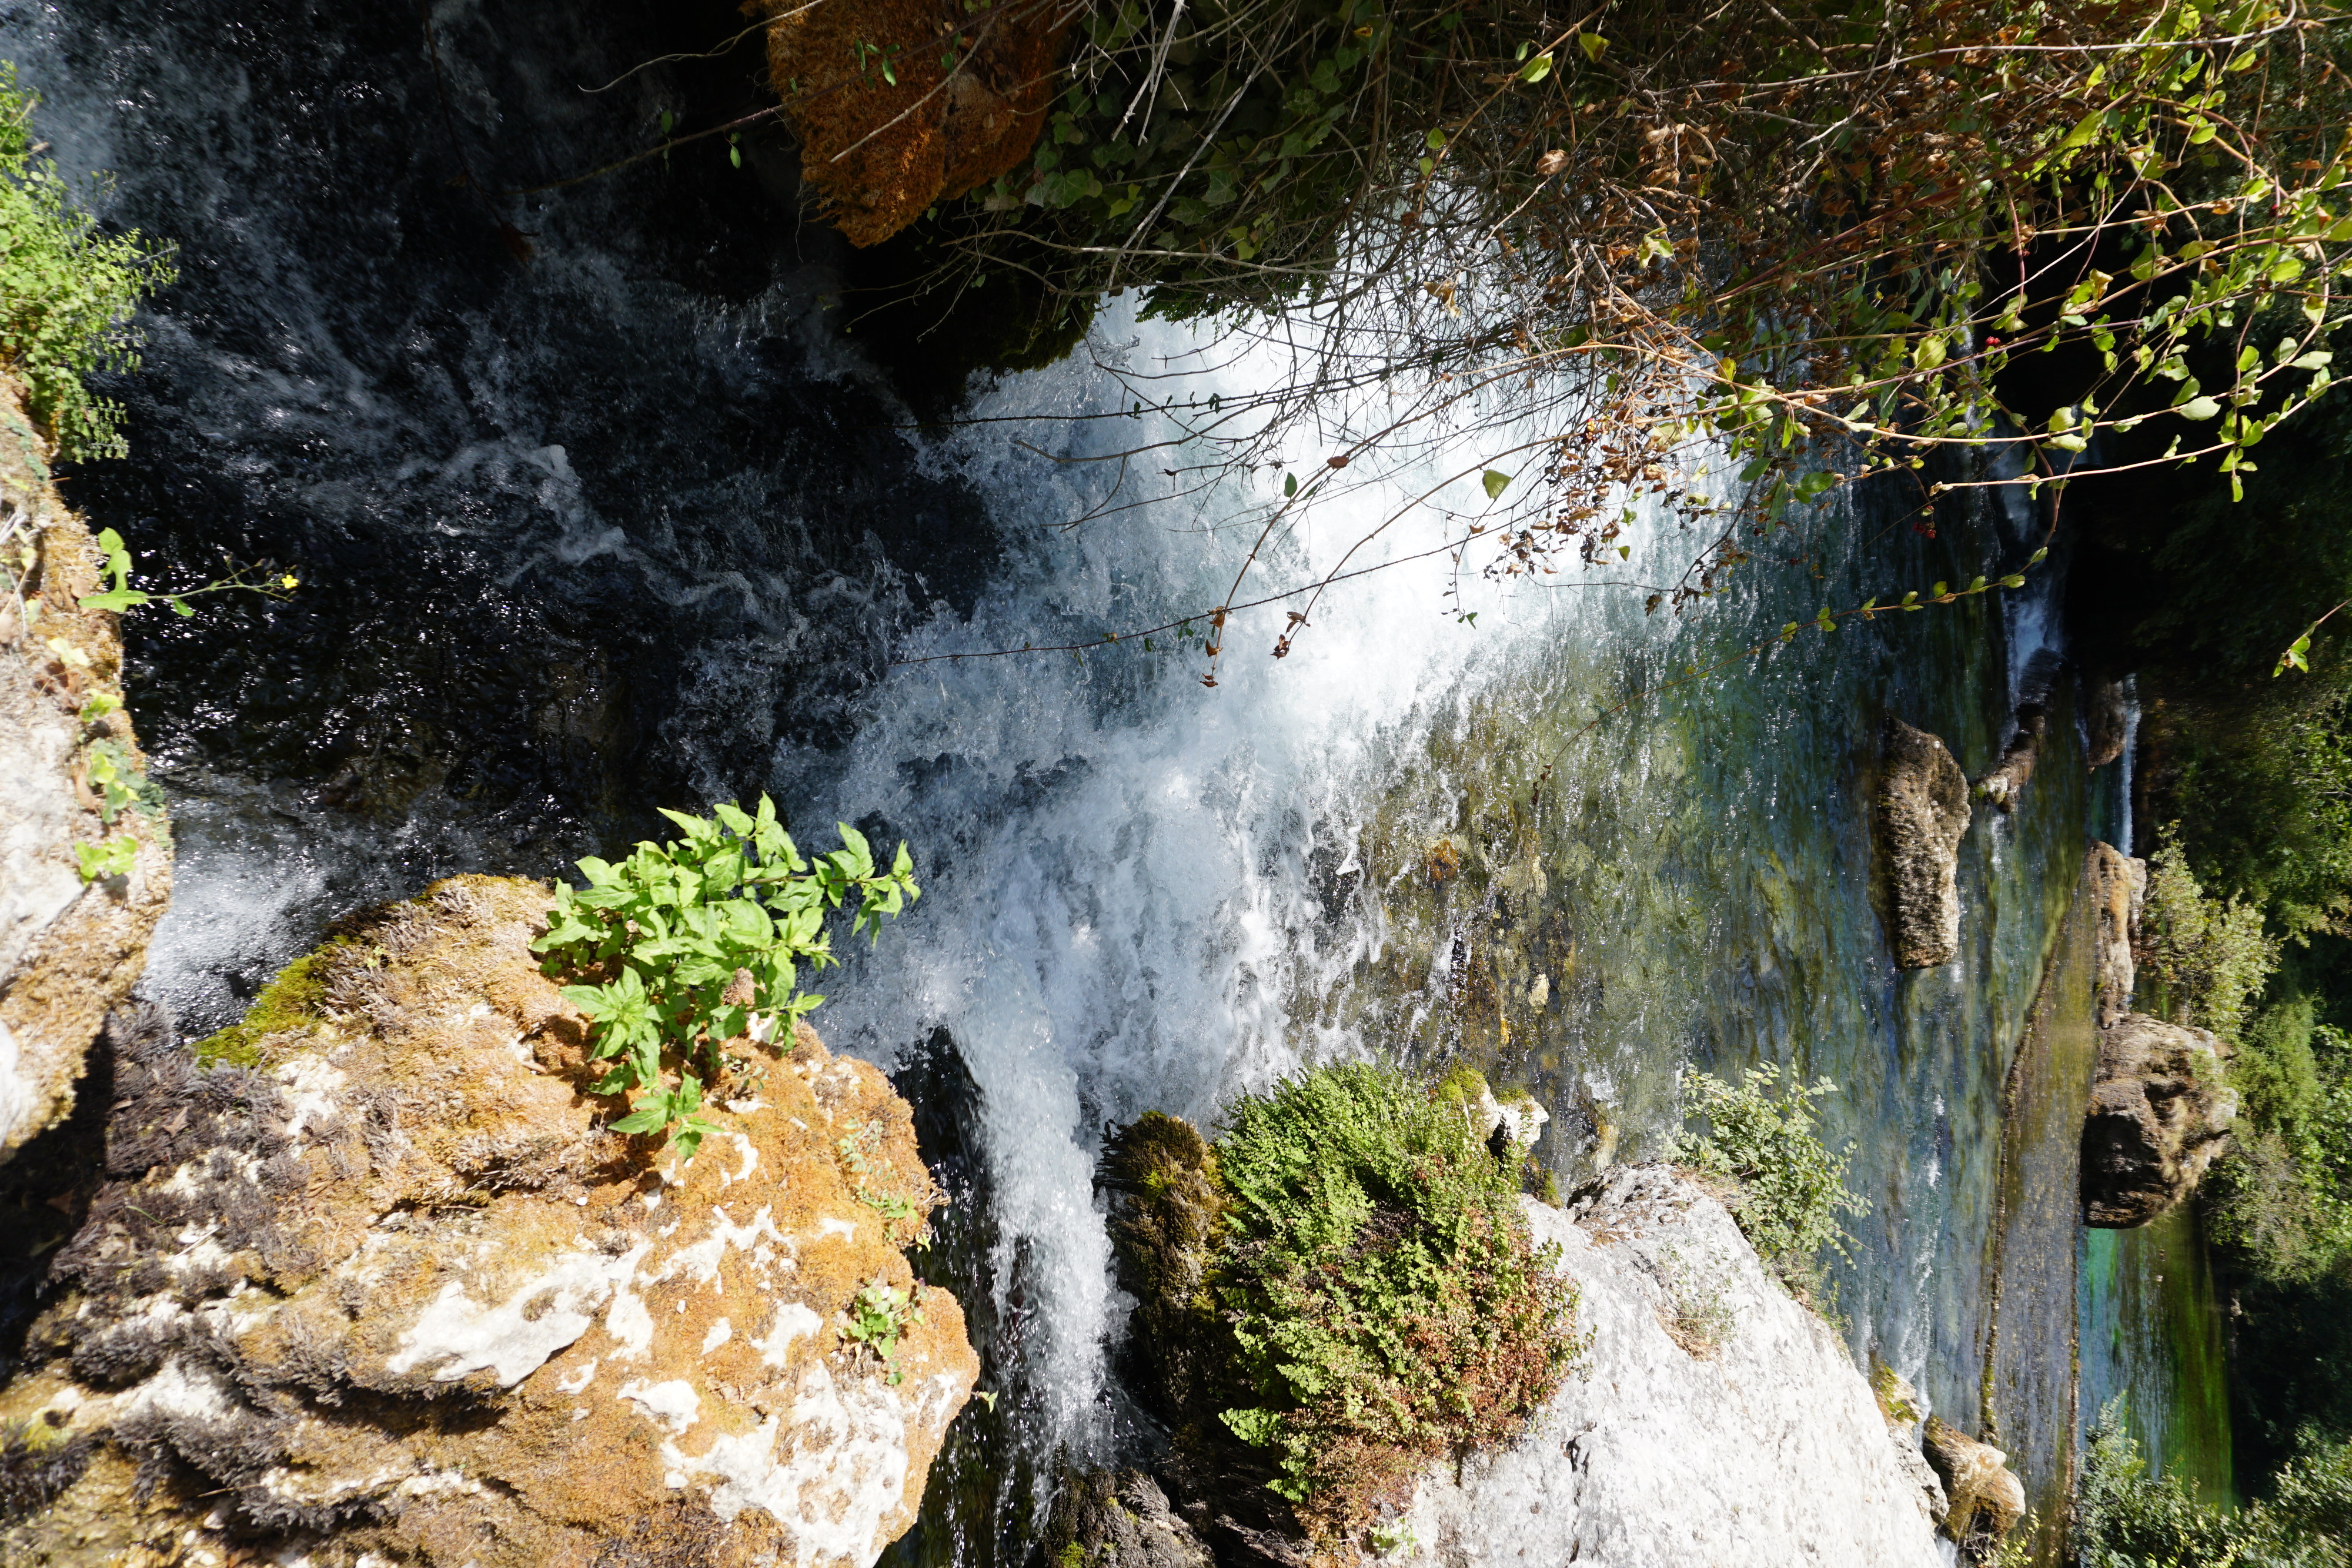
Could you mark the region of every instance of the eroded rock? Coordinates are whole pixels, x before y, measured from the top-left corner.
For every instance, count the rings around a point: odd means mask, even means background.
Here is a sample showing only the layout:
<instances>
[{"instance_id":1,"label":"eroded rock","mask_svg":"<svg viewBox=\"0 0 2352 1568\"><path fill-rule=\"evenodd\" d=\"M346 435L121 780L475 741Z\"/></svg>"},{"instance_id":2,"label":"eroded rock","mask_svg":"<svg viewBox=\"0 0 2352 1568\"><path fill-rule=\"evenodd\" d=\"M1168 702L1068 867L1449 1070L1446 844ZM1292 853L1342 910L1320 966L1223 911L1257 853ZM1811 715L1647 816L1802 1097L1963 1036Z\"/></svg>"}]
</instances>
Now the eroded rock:
<instances>
[{"instance_id":1,"label":"eroded rock","mask_svg":"<svg viewBox=\"0 0 2352 1568\"><path fill-rule=\"evenodd\" d=\"M2097 1067L2081 1147L2084 1222L2095 1227L2121 1228L2144 1225L2189 1196L2224 1145L2237 1109L2237 1094L2226 1082L2227 1047L2209 1031L2129 1012L2101 1033Z\"/></svg>"},{"instance_id":2,"label":"eroded rock","mask_svg":"<svg viewBox=\"0 0 2352 1568\"><path fill-rule=\"evenodd\" d=\"M1561 1246L1560 1267L1578 1285L1577 1326L1592 1337L1583 1359L1516 1445L1425 1473L1412 1503L1386 1532L1401 1543L1384 1561L1443 1563L1449 1568L1520 1568L1536 1562L1667 1568L1710 1568L1731 1562L1760 1568L1927 1568L1942 1561L1915 1476L1900 1460L1868 1384L1831 1330L1774 1284L1723 1205L1687 1177L1661 1166L1620 1167L1561 1209L1526 1200L1537 1240ZM1698 1319L1707 1323L1706 1354L1697 1354L1671 1329Z\"/></svg>"},{"instance_id":3,"label":"eroded rock","mask_svg":"<svg viewBox=\"0 0 2352 1568\"><path fill-rule=\"evenodd\" d=\"M1214 1558L1194 1528L1173 1511L1164 1491L1153 1479L1134 1469L1097 1469L1064 1476L1047 1526L1045 1561L1055 1568L1213 1568Z\"/></svg>"},{"instance_id":4,"label":"eroded rock","mask_svg":"<svg viewBox=\"0 0 2352 1568\"><path fill-rule=\"evenodd\" d=\"M1892 946L1898 967L1927 968L1950 961L1958 948L1959 911L1956 882L1957 852L1970 817L1967 780L1942 740L1891 717L1885 730L1878 831L1887 874Z\"/></svg>"},{"instance_id":5,"label":"eroded rock","mask_svg":"<svg viewBox=\"0 0 2352 1568\"><path fill-rule=\"evenodd\" d=\"M0 1161L70 1112L88 1051L108 1013L125 999L143 969L149 940L170 899L170 834L121 701L120 639L115 613L79 609L79 600L102 591L101 557L82 522L60 501L44 465L45 446L25 415L20 386L0 376ZM125 857L118 868L85 881L75 853L111 842Z\"/></svg>"},{"instance_id":6,"label":"eroded rock","mask_svg":"<svg viewBox=\"0 0 2352 1568\"><path fill-rule=\"evenodd\" d=\"M2025 703L2017 711L2018 727L1993 770L1978 782L1978 790L2005 814L2013 811L2036 767L2046 727L2046 711L2041 703Z\"/></svg>"},{"instance_id":7,"label":"eroded rock","mask_svg":"<svg viewBox=\"0 0 2352 1568\"><path fill-rule=\"evenodd\" d=\"M0 1422L68 1457L42 1509L0 1531L5 1560L94 1565L142 1550L172 1563L262 1552L274 1561L621 1568L656 1562L865 1568L913 1521L929 1462L978 1373L955 1299L915 1281L903 1253L936 1201L904 1104L873 1067L832 1055L804 1029L790 1051L723 1081L706 1105L719 1127L689 1166L604 1129L619 1107L589 1093L581 1020L528 953L548 891L523 880L458 878L354 925L314 958L309 1016L240 1043L252 1063L206 1070L172 1040L134 1042L118 1059L105 1186L52 1270L52 1301L30 1335L26 1372L0 1396ZM904 1333L889 1360L850 1335L846 1307L869 1288L891 1292Z\"/></svg>"},{"instance_id":8,"label":"eroded rock","mask_svg":"<svg viewBox=\"0 0 2352 1568\"><path fill-rule=\"evenodd\" d=\"M2127 856L2105 842L2095 841L2091 845L2089 872L2097 923L2095 967L2095 1021L2100 1030L2111 1028L2129 1012L2136 979L2134 948L2147 876L2147 862Z\"/></svg>"},{"instance_id":9,"label":"eroded rock","mask_svg":"<svg viewBox=\"0 0 2352 1568\"><path fill-rule=\"evenodd\" d=\"M2000 1450L1972 1438L1932 1415L1925 1422L1923 1439L1926 1457L1940 1478L1948 1500L1939 1523L1946 1535L1959 1544L1970 1559L1984 1557L2023 1518L2026 1503L2021 1481L2007 1466L2007 1456Z\"/></svg>"},{"instance_id":10,"label":"eroded rock","mask_svg":"<svg viewBox=\"0 0 2352 1568\"><path fill-rule=\"evenodd\" d=\"M1926 1406L1914 1386L1892 1369L1874 1357L1871 1367L1871 1386L1895 1452L1897 1464L1915 1487L1921 1511L1932 1521L1940 1525L1948 1514L1948 1500L1942 1481L1922 1450L1922 1426Z\"/></svg>"},{"instance_id":11,"label":"eroded rock","mask_svg":"<svg viewBox=\"0 0 2352 1568\"><path fill-rule=\"evenodd\" d=\"M2086 738L2085 766L2095 768L2115 761L2122 755L2129 732L2131 695L2124 678L2107 674L2087 676L2083 684L2083 716Z\"/></svg>"}]
</instances>

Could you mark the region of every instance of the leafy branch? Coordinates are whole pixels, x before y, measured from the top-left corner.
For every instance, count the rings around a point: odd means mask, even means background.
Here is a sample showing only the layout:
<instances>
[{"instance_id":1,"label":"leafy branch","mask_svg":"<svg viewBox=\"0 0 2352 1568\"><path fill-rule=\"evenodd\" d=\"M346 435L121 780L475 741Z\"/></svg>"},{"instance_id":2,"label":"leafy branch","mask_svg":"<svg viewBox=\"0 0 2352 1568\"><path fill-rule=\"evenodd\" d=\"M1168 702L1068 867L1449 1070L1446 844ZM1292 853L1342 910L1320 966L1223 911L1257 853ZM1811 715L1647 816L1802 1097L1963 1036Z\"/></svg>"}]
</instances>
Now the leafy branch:
<instances>
[{"instance_id":1,"label":"leafy branch","mask_svg":"<svg viewBox=\"0 0 2352 1568\"><path fill-rule=\"evenodd\" d=\"M180 616L192 617L195 611L186 601L203 594L234 590L252 591L282 602L300 585L294 573L278 572L266 562L233 570L229 576L179 593L152 592L132 589L128 584L132 559L122 538L113 528L101 529L96 540L105 558L102 572L112 579L112 587L98 594L82 596L78 601L80 608L121 613L161 598Z\"/></svg>"}]
</instances>

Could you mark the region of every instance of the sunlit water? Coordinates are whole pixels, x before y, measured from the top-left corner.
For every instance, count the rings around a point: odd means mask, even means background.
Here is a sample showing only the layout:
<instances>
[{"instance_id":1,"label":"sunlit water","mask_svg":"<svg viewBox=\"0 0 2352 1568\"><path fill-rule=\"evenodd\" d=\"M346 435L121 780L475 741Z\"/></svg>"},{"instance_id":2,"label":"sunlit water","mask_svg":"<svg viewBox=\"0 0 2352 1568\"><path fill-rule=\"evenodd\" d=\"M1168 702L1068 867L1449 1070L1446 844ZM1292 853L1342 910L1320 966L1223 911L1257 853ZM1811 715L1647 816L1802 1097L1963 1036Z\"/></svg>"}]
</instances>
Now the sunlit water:
<instances>
[{"instance_id":1,"label":"sunlit water","mask_svg":"<svg viewBox=\"0 0 2352 1568\"><path fill-rule=\"evenodd\" d=\"M927 895L876 947L851 950L817 1020L835 1046L894 1063L963 1194L931 1264L970 1297L1002 1406L966 1416L904 1559L977 1563L1024 1551L1052 1464L1149 1440L1117 1396L1118 1300L1091 1174L1102 1126L1154 1106L1200 1119L1306 1061L1370 1054L1433 1066L1466 1056L1553 1109L1541 1156L1567 1178L1664 1150L1683 1068L1782 1064L1842 1086L1824 1113L1865 1203L1831 1303L1857 1353L1882 1356L1970 1430L1991 1415L2046 1495L2077 1416L2045 1326L2075 1315L2075 1250L2053 1231L1997 1252L2001 1100L2092 833L2115 823L2116 782L2084 772L2053 611L2063 553L2026 591L1821 632L1686 680L1815 610L2016 569L2042 540L2030 502L1946 510L1929 534L1893 492L1839 505L1766 542L1731 595L1679 622L1574 572L1448 600L1444 560L1399 564L1327 598L1287 659L1268 659L1281 606L1237 619L1213 690L1194 644L892 663L1098 637L1196 613L1223 599L1250 531L1205 527L1273 494L1271 472L1236 481L1208 511L1169 502L1066 529L1101 493L1103 468L1064 461L1168 434L1159 418L1072 423L1123 402L1090 366L1021 376L982 394L977 412L1020 421L919 436L825 316L835 247L717 157L508 204L535 254L519 264L461 188L413 14L3 6L7 48L51 100L39 126L68 167L121 172L110 215L179 239L187 279L155 312L147 374L125 384L136 457L78 478L76 495L163 569L206 568L211 543L297 565L310 580L289 606L215 601L199 622L133 624L134 707L180 824L180 889L148 982L197 1029L218 1024L333 916L458 869L538 873L651 823L651 807L772 791L808 842L838 818L915 847ZM450 4L435 9L452 111L471 157L513 185L593 165L641 143L652 114L707 89L656 70L611 98L579 91L665 43L633 19ZM1962 850L1963 951L1943 969L1901 974L1889 962L1870 829L1881 727L1895 716L1944 736L1971 777L1993 765L2020 698L2052 687L2054 718L2040 771L2013 817L1982 810ZM1309 580L1382 513L1370 491L1331 509L1257 570L1268 589ZM2106 1385L2130 1384L2145 1297L2093 1290L2081 1325L2124 1346ZM1669 581L1701 541L1651 524L1609 581ZM1092 351L1148 369L1187 344L1113 310ZM2044 1325L2040 1350L1989 1380L1995 1265L2006 1315ZM1245 391L1264 363L1242 361L1194 389ZM1404 557L1435 543L1433 523L1375 547ZM2054 1122L2011 1158L2059 1156Z\"/></svg>"}]
</instances>

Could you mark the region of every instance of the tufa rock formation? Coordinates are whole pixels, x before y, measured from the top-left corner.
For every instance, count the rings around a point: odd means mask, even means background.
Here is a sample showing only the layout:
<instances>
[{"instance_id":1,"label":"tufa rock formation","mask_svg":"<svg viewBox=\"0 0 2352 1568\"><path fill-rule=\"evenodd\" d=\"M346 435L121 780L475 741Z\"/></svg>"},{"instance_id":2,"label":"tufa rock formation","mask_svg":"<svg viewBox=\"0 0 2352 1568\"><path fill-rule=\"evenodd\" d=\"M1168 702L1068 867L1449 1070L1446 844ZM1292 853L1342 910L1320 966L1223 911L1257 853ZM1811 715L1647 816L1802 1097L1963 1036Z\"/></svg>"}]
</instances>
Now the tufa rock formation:
<instances>
[{"instance_id":1,"label":"tufa rock formation","mask_svg":"<svg viewBox=\"0 0 2352 1568\"><path fill-rule=\"evenodd\" d=\"M0 1396L12 1505L0 1521L0 1560L64 1565L268 1561L527 1568L752 1565L865 1568L912 1521L930 1462L978 1372L955 1300L914 1280L903 1253L937 1202L903 1103L873 1067L832 1056L805 1028L782 1055L752 1047L705 1104L719 1126L689 1166L604 1129L619 1107L588 1092L583 1023L528 952L549 895L530 881L464 877L350 924L279 988L257 1027L207 1043L247 1062L205 1069L155 1019L119 1038L106 1174L82 1231L58 1253L19 1376Z\"/></svg>"},{"instance_id":2,"label":"tufa rock formation","mask_svg":"<svg viewBox=\"0 0 2352 1568\"><path fill-rule=\"evenodd\" d=\"M1977 790L2004 813L2012 812L2035 768L2046 727L2046 711L2041 703L2025 703L2017 711L2018 727L1994 769L1978 782Z\"/></svg>"},{"instance_id":3,"label":"tufa rock formation","mask_svg":"<svg viewBox=\"0 0 2352 1568\"><path fill-rule=\"evenodd\" d=\"M2021 1482L2008 1468L2004 1452L1971 1438L1932 1415L1925 1422L1924 1439L1926 1457L1941 1480L1948 1500L1937 1521L1947 1536L1960 1545L1964 1558L1979 1562L2024 1516L2026 1502Z\"/></svg>"},{"instance_id":4,"label":"tufa rock formation","mask_svg":"<svg viewBox=\"0 0 2352 1568\"><path fill-rule=\"evenodd\" d=\"M2146 861L2128 857L2105 842L2095 841L2091 845L2089 872L2096 912L2095 977L2095 1015L2097 1027L2103 1030L2115 1025L2129 1011L2136 980L2136 966L2133 949L2148 874Z\"/></svg>"},{"instance_id":5,"label":"tufa rock formation","mask_svg":"<svg viewBox=\"0 0 2352 1568\"><path fill-rule=\"evenodd\" d=\"M1915 1486L1928 1517L1940 1525L1948 1515L1948 1500L1942 1480L1923 1452L1922 1425L1924 1404L1914 1386L1873 1354L1870 1364L1871 1387L1895 1452L1897 1464Z\"/></svg>"},{"instance_id":6,"label":"tufa rock formation","mask_svg":"<svg viewBox=\"0 0 2352 1568\"><path fill-rule=\"evenodd\" d=\"M2117 1228L2142 1226L2189 1196L2223 1146L2237 1108L2237 1095L2225 1082L2226 1048L2209 1031L2130 1012L2103 1031L2082 1145L2082 1184L2084 1220L2089 1226Z\"/></svg>"},{"instance_id":7,"label":"tufa rock formation","mask_svg":"<svg viewBox=\"0 0 2352 1568\"><path fill-rule=\"evenodd\" d=\"M0 376L0 1162L70 1112L85 1059L107 1013L124 1000L143 969L149 940L169 901L172 860L169 831L121 699L121 651L115 613L79 608L80 598L100 592L102 559L82 522L58 499L45 465L45 446L24 413L22 387ZM97 853L102 844L122 858L85 881L76 848Z\"/></svg>"},{"instance_id":8,"label":"tufa rock formation","mask_svg":"<svg viewBox=\"0 0 2352 1568\"><path fill-rule=\"evenodd\" d=\"M1958 950L1959 915L1956 881L1957 852L1970 818L1967 781L1941 739L1891 717L1886 726L1879 810L1879 839L1887 871L1893 950L1899 968L1930 967L1948 962Z\"/></svg>"},{"instance_id":9,"label":"tufa rock formation","mask_svg":"<svg viewBox=\"0 0 2352 1568\"><path fill-rule=\"evenodd\" d=\"M769 15L768 59L771 79L783 99L785 117L803 144L802 177L853 246L870 246L898 233L938 202L953 198L1019 168L1031 152L1055 96L1055 77L1074 11L1045 0L1018 0L974 16L953 0L758 0L746 10Z\"/></svg>"},{"instance_id":10,"label":"tufa rock formation","mask_svg":"<svg viewBox=\"0 0 2352 1568\"><path fill-rule=\"evenodd\" d=\"M1622 1166L1561 1209L1524 1200L1538 1239L1559 1246L1559 1268L1578 1286L1578 1325L1591 1336L1580 1364L1516 1445L1431 1469L1389 1533L1404 1543L1383 1562L1444 1563L1448 1568L1519 1568L1535 1562L1704 1568L1734 1562L1749 1568L1927 1568L1942 1561L1919 1478L1898 1454L1870 1387L1832 1331L1775 1284L1722 1204L1690 1179L1661 1166ZM1706 1320L1704 1353L1674 1327Z\"/></svg>"},{"instance_id":11,"label":"tufa rock formation","mask_svg":"<svg viewBox=\"0 0 2352 1568\"><path fill-rule=\"evenodd\" d=\"M2085 677L2083 686L2083 714L2086 740L2085 766L2095 768L2121 758L2130 727L2129 716L2130 693L2123 678L2103 674Z\"/></svg>"}]
</instances>

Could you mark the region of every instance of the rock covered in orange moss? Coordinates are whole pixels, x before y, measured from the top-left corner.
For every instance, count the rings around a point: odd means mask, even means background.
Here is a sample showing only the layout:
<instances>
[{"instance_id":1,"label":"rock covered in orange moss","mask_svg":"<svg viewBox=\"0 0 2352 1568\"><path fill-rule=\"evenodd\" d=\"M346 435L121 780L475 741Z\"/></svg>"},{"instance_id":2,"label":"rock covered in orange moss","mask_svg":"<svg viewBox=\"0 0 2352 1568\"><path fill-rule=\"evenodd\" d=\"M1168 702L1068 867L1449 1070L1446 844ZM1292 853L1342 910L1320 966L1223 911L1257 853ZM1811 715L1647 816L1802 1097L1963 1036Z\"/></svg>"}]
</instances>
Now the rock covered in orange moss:
<instances>
[{"instance_id":1,"label":"rock covered in orange moss","mask_svg":"<svg viewBox=\"0 0 2352 1568\"><path fill-rule=\"evenodd\" d=\"M0 1533L5 1560L95 1564L138 1547L153 1562L268 1560L614 1568L652 1562L865 1568L913 1521L929 1464L978 1375L956 1301L915 1281L904 1254L939 1198L916 1150L909 1110L871 1065L830 1054L811 1031L714 1089L709 1109L719 1128L689 1165L603 1128L620 1107L588 1093L582 1022L530 954L549 891L520 879L457 878L352 925L311 960L312 999L295 1022L249 1042L253 1065L205 1070L166 1033L124 1051L106 1152L110 1184L58 1262L23 1375L0 1398L0 1419L47 1445L47 1508ZM904 1331L889 1360L849 1334L846 1310L862 1291L898 1305ZM141 1474L156 1486L145 1506L131 1497Z\"/></svg>"},{"instance_id":2,"label":"rock covered in orange moss","mask_svg":"<svg viewBox=\"0 0 2352 1568\"><path fill-rule=\"evenodd\" d=\"M832 219L855 246L870 246L899 232L936 202L959 196L1020 166L1030 154L1050 106L1071 12L1046 0L987 8L978 19L953 0L754 0L746 12L770 15L768 54L771 79L785 103L785 117L803 143L802 179L821 196Z\"/></svg>"},{"instance_id":3,"label":"rock covered in orange moss","mask_svg":"<svg viewBox=\"0 0 2352 1568\"><path fill-rule=\"evenodd\" d=\"M87 1055L107 1012L125 999L143 969L150 938L170 899L171 840L155 797L110 807L91 769L110 768L121 787L140 785L144 764L121 702L121 646L114 612L79 608L79 599L102 591L100 553L81 520L63 505L44 465L45 444L25 414L21 385L0 374L0 1161L69 1113ZM127 870L85 881L75 846L94 850L110 840L127 852Z\"/></svg>"}]
</instances>

